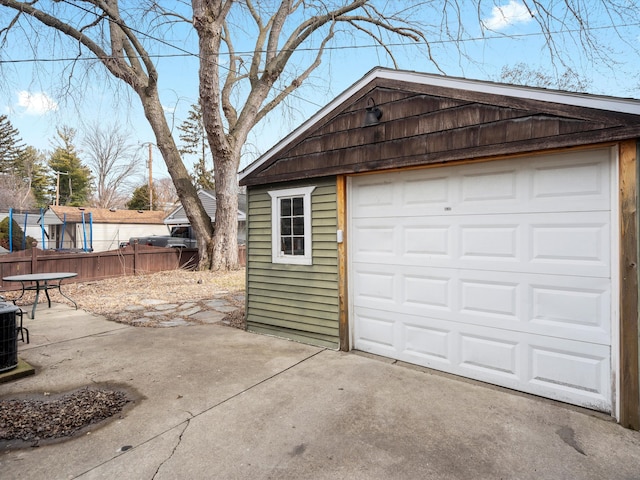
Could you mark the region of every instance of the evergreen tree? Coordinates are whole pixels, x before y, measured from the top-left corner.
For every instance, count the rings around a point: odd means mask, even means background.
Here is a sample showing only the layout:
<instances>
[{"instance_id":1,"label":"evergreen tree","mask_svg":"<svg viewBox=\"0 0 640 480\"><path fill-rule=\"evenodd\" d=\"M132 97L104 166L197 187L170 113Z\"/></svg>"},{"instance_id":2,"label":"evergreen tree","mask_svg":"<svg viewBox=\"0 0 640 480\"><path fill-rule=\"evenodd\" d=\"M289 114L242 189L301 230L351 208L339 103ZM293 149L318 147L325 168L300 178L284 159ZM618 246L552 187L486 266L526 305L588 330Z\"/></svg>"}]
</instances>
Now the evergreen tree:
<instances>
[{"instance_id":1,"label":"evergreen tree","mask_svg":"<svg viewBox=\"0 0 640 480\"><path fill-rule=\"evenodd\" d=\"M19 157L25 148L19 135L18 130L14 128L6 115L0 115L0 173L9 174L15 174Z\"/></svg>"},{"instance_id":2,"label":"evergreen tree","mask_svg":"<svg viewBox=\"0 0 640 480\"><path fill-rule=\"evenodd\" d=\"M153 204L151 209L149 207L149 186L145 184L135 189L130 200L126 204L127 209L133 210L157 210L157 200L158 196L156 195L155 188L152 187L152 200Z\"/></svg>"},{"instance_id":3,"label":"evergreen tree","mask_svg":"<svg viewBox=\"0 0 640 480\"><path fill-rule=\"evenodd\" d=\"M178 128L181 132L179 137L182 142L182 146L179 150L180 155L198 155L191 177L195 186L214 191L215 185L213 170L213 161L211 161L211 169L207 165L207 161L209 148L207 136L204 126L201 108L199 104L193 104L187 118Z\"/></svg>"},{"instance_id":4,"label":"evergreen tree","mask_svg":"<svg viewBox=\"0 0 640 480\"><path fill-rule=\"evenodd\" d=\"M51 199L51 190L47 173L47 168L44 161L44 155L33 147L27 146L22 152L19 158L18 163L17 175L30 189L37 207L46 207Z\"/></svg>"},{"instance_id":5,"label":"evergreen tree","mask_svg":"<svg viewBox=\"0 0 640 480\"><path fill-rule=\"evenodd\" d=\"M32 147L25 147L17 130L11 124L6 115L0 115L0 175L2 175L0 186L2 190L0 204L3 209L10 208L26 209L36 206L46 206L47 202L46 194L48 181L42 159L42 155Z\"/></svg>"},{"instance_id":6,"label":"evergreen tree","mask_svg":"<svg viewBox=\"0 0 640 480\"><path fill-rule=\"evenodd\" d=\"M90 169L81 162L77 151L73 143L76 133L74 129L64 126L57 130L58 138L58 143L47 164L52 171L50 182L55 192L59 182L59 187L57 196L59 205L79 206L86 205L92 192L92 177Z\"/></svg>"}]
</instances>

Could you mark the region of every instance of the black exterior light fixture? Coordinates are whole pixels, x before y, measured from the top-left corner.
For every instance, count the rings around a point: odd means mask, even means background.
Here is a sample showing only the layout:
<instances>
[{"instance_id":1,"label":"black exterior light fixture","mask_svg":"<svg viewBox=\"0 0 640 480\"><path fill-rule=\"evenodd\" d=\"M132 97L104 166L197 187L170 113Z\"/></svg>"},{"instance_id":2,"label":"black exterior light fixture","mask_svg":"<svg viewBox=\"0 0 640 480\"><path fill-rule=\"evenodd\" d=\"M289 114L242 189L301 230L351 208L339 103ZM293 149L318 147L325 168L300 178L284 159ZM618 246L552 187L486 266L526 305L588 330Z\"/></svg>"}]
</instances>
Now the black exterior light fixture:
<instances>
[{"instance_id":1,"label":"black exterior light fixture","mask_svg":"<svg viewBox=\"0 0 640 480\"><path fill-rule=\"evenodd\" d=\"M377 125L383 113L381 109L377 107L373 98L369 97L367 101L366 112L363 127Z\"/></svg>"}]
</instances>

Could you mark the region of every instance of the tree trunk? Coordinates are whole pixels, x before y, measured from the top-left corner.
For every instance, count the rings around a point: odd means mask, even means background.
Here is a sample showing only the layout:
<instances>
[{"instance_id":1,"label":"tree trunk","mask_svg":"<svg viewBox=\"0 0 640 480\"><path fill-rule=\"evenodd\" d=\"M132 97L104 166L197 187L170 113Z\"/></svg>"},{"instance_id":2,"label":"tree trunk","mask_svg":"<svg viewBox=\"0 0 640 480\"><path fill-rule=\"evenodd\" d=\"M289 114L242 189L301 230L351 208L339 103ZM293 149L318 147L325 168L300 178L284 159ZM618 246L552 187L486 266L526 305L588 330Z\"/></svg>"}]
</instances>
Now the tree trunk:
<instances>
[{"instance_id":1,"label":"tree trunk","mask_svg":"<svg viewBox=\"0 0 640 480\"><path fill-rule=\"evenodd\" d=\"M232 2L192 0L194 28L198 31L200 60L199 79L199 94L202 107L202 120L206 131L214 161L214 173L216 196L216 216L210 268L214 270L238 269L237 233L238 219L238 186L237 171L239 165L241 142L237 142L231 133L227 134L221 117L219 64L218 63L224 21Z\"/></svg>"},{"instance_id":2,"label":"tree trunk","mask_svg":"<svg viewBox=\"0 0 640 480\"><path fill-rule=\"evenodd\" d=\"M238 182L237 173L239 162L239 153L218 162L214 173L216 189L216 200L217 204L211 270L234 270L239 268L238 261L238 244L237 240L238 230Z\"/></svg>"},{"instance_id":3,"label":"tree trunk","mask_svg":"<svg viewBox=\"0 0 640 480\"><path fill-rule=\"evenodd\" d=\"M198 269L203 270L211 268L213 237L213 228L209 217L197 195L197 191L181 158L168 125L156 90L146 89L140 95L146 117L151 125L157 141L157 146L161 152L171 178L175 186L178 197L182 204L198 242L199 260Z\"/></svg>"}]
</instances>

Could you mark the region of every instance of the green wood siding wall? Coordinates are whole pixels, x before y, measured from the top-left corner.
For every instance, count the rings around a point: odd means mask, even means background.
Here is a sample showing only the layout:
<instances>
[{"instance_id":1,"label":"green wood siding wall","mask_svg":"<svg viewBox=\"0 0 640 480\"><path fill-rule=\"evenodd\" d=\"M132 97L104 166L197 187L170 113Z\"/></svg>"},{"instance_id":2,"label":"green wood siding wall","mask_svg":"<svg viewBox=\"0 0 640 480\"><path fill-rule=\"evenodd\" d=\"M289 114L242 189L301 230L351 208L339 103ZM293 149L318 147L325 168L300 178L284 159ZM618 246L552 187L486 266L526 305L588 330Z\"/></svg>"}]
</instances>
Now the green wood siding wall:
<instances>
[{"instance_id":1,"label":"green wood siding wall","mask_svg":"<svg viewBox=\"0 0 640 480\"><path fill-rule=\"evenodd\" d=\"M339 340L338 256L336 239L337 219L336 180L332 177L310 182L299 182L249 188L248 193L247 298L247 328L251 331L279 336L306 343L338 349ZM272 264L271 198L267 191L288 188L310 186L316 187L312 194L312 265Z\"/></svg>"}]
</instances>

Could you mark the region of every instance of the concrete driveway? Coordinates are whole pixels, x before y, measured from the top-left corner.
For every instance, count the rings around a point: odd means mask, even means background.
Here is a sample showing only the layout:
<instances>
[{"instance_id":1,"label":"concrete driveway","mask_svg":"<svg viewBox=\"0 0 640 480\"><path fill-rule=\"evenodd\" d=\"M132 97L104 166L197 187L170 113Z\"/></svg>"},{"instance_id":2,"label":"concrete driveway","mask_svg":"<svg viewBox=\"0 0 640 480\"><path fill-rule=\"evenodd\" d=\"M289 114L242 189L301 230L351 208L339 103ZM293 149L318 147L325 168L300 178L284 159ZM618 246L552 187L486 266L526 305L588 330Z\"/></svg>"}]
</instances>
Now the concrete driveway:
<instances>
[{"instance_id":1,"label":"concrete driveway","mask_svg":"<svg viewBox=\"0 0 640 480\"><path fill-rule=\"evenodd\" d=\"M19 344L20 357L36 367L36 375L0 385L2 398L24 392L59 392L96 384L122 385L136 390L141 398L120 418L71 440L35 448L5 449L0 454L1 479L340 479L640 479L640 433L623 429L605 417L576 408L459 379L375 357L332 351L250 333L219 325L210 325L152 329L126 326L56 303L52 309L40 308L36 320L24 319L31 332L31 345Z\"/></svg>"}]
</instances>

